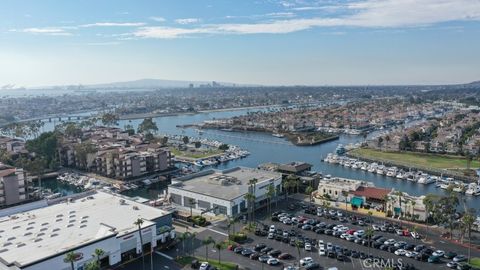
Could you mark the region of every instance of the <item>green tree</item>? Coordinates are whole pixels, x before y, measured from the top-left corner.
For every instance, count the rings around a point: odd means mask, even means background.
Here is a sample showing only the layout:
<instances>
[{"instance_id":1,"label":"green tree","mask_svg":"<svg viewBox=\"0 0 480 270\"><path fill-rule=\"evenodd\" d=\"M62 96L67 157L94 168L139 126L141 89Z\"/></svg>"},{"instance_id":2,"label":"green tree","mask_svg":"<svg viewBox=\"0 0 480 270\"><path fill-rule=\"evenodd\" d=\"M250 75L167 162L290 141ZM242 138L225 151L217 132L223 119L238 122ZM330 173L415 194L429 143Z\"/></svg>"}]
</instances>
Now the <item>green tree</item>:
<instances>
[{"instance_id":1,"label":"green tree","mask_svg":"<svg viewBox=\"0 0 480 270\"><path fill-rule=\"evenodd\" d=\"M144 256L143 239L142 230L142 226L144 222L144 220L140 218L138 218L134 223L138 228L138 232L140 240L141 247L142 263L142 269L145 270L145 260Z\"/></svg>"},{"instance_id":2,"label":"green tree","mask_svg":"<svg viewBox=\"0 0 480 270\"><path fill-rule=\"evenodd\" d=\"M347 203L348 199L348 192L344 190L343 189L341 193L345 200L345 210L348 211L348 201Z\"/></svg>"},{"instance_id":3,"label":"green tree","mask_svg":"<svg viewBox=\"0 0 480 270\"><path fill-rule=\"evenodd\" d=\"M471 238L472 228L475 221L476 220L475 209L470 209L470 211L467 211L463 216L461 220L462 224L465 228L467 233L468 243L468 262L470 262L471 254Z\"/></svg>"},{"instance_id":4,"label":"green tree","mask_svg":"<svg viewBox=\"0 0 480 270\"><path fill-rule=\"evenodd\" d=\"M182 139L182 140L184 144L188 144L189 142L189 137L188 136L184 136Z\"/></svg>"},{"instance_id":5,"label":"green tree","mask_svg":"<svg viewBox=\"0 0 480 270\"><path fill-rule=\"evenodd\" d=\"M87 270L99 270L101 269L100 266L99 262L95 261L91 261L86 264L85 263L84 269Z\"/></svg>"},{"instance_id":6,"label":"green tree","mask_svg":"<svg viewBox=\"0 0 480 270\"><path fill-rule=\"evenodd\" d=\"M205 247L205 253L206 261L208 261L208 248L210 244L211 244L215 245L215 241L214 240L211 236L208 236L207 238L202 241L202 242Z\"/></svg>"},{"instance_id":7,"label":"green tree","mask_svg":"<svg viewBox=\"0 0 480 270\"><path fill-rule=\"evenodd\" d=\"M88 141L85 141L75 145L74 148L76 155L77 161L79 165L82 169L88 170L88 155L96 152L96 148L95 147L92 143Z\"/></svg>"},{"instance_id":8,"label":"green tree","mask_svg":"<svg viewBox=\"0 0 480 270\"><path fill-rule=\"evenodd\" d=\"M26 148L31 152L35 153L37 157L42 157L46 162L46 166L54 170L58 164L57 159L57 149L58 143L57 134L54 132L44 132L39 137L32 140L28 140L26 143Z\"/></svg>"},{"instance_id":9,"label":"green tree","mask_svg":"<svg viewBox=\"0 0 480 270\"><path fill-rule=\"evenodd\" d=\"M106 112L108 113L105 113L101 116L100 121L101 121L103 125L108 126L113 126L118 125L119 117L119 115L115 113L111 112Z\"/></svg>"},{"instance_id":10,"label":"green tree","mask_svg":"<svg viewBox=\"0 0 480 270\"><path fill-rule=\"evenodd\" d=\"M217 248L218 254L218 261L220 265L221 263L221 250L225 248L224 247L223 243L216 243L215 246L216 250Z\"/></svg>"},{"instance_id":11,"label":"green tree","mask_svg":"<svg viewBox=\"0 0 480 270\"><path fill-rule=\"evenodd\" d=\"M256 195L255 197L256 191L256 184L258 183L258 179L254 178L249 180L250 189L250 193L254 196L250 199L252 199L252 205L251 212L252 222L255 222L255 207Z\"/></svg>"},{"instance_id":12,"label":"green tree","mask_svg":"<svg viewBox=\"0 0 480 270\"><path fill-rule=\"evenodd\" d=\"M222 144L218 147L219 149L220 150L225 151L229 149L229 145L227 144Z\"/></svg>"},{"instance_id":13,"label":"green tree","mask_svg":"<svg viewBox=\"0 0 480 270\"><path fill-rule=\"evenodd\" d=\"M71 270L75 270L75 268L74 264L77 258L76 254L72 251L70 252L68 252L65 257L64 261L68 263L70 263L71 269Z\"/></svg>"},{"instance_id":14,"label":"green tree","mask_svg":"<svg viewBox=\"0 0 480 270\"><path fill-rule=\"evenodd\" d=\"M268 215L270 216L272 211L271 210L272 200L273 198L276 194L274 186L271 184L270 184L267 189L267 193L266 193L268 200Z\"/></svg>"},{"instance_id":15,"label":"green tree","mask_svg":"<svg viewBox=\"0 0 480 270\"><path fill-rule=\"evenodd\" d=\"M151 119L153 118L146 118L139 124L138 129L138 133L149 134L155 134L158 132L158 128L156 123Z\"/></svg>"},{"instance_id":16,"label":"green tree","mask_svg":"<svg viewBox=\"0 0 480 270\"><path fill-rule=\"evenodd\" d=\"M195 145L195 149L196 147L197 149L201 147L201 145L202 145L200 141L197 141L193 144Z\"/></svg>"},{"instance_id":17,"label":"green tree","mask_svg":"<svg viewBox=\"0 0 480 270\"><path fill-rule=\"evenodd\" d=\"M368 246L370 256L371 254L371 249L372 243L371 243L373 235L374 237L374 232L373 228L370 227L365 230L365 236L368 240Z\"/></svg>"},{"instance_id":18,"label":"green tree","mask_svg":"<svg viewBox=\"0 0 480 270\"><path fill-rule=\"evenodd\" d=\"M63 133L66 137L75 138L79 138L82 136L82 132L81 128L75 123L73 122L69 122L67 123L66 123Z\"/></svg>"},{"instance_id":19,"label":"green tree","mask_svg":"<svg viewBox=\"0 0 480 270\"><path fill-rule=\"evenodd\" d=\"M96 248L94 251L94 255L93 253L92 257L93 255L100 266L100 261L101 257L105 254L104 250L100 248Z\"/></svg>"},{"instance_id":20,"label":"green tree","mask_svg":"<svg viewBox=\"0 0 480 270\"><path fill-rule=\"evenodd\" d=\"M196 203L195 199L191 198L188 199L190 211L190 217L193 217L193 206L197 204Z\"/></svg>"},{"instance_id":21,"label":"green tree","mask_svg":"<svg viewBox=\"0 0 480 270\"><path fill-rule=\"evenodd\" d=\"M313 187L309 186L308 186L305 191L305 192L308 196L309 194L310 202L312 202L312 198L314 190Z\"/></svg>"}]
</instances>

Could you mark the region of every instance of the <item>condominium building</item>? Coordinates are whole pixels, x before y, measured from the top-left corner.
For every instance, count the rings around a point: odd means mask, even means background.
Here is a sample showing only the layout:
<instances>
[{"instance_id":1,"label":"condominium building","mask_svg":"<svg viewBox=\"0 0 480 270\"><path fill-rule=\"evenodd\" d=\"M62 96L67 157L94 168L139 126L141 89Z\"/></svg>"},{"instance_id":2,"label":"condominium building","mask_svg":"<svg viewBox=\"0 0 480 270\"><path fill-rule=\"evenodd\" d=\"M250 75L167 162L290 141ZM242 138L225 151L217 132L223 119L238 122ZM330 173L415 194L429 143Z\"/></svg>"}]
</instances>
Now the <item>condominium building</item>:
<instances>
[{"instance_id":1,"label":"condominium building","mask_svg":"<svg viewBox=\"0 0 480 270\"><path fill-rule=\"evenodd\" d=\"M28 188L29 184L26 172L21 168L16 168L4 165L5 164L0 163L0 207L4 207L13 205L18 204L25 201L29 199L28 192Z\"/></svg>"}]
</instances>

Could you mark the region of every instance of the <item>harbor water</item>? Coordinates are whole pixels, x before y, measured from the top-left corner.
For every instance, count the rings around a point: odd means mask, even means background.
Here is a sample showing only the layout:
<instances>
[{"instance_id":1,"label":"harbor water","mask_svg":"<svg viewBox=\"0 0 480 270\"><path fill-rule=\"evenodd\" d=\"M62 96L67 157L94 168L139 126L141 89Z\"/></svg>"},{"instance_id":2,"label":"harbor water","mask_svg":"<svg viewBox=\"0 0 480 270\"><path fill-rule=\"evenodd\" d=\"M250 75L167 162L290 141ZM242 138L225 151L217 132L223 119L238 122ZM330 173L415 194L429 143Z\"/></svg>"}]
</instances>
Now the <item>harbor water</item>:
<instances>
[{"instance_id":1,"label":"harbor water","mask_svg":"<svg viewBox=\"0 0 480 270\"><path fill-rule=\"evenodd\" d=\"M337 140L313 146L295 146L283 138L278 138L269 134L253 132L234 132L215 130L204 130L201 135L194 128L177 128L178 125L196 124L208 120L231 117L250 113L259 109L241 109L237 110L159 117L154 119L159 129L159 134L181 134L194 137L199 137L221 141L228 144L236 145L252 153L245 158L230 161L216 166L219 170L239 166L256 167L260 164L268 162L284 163L294 161L303 161L313 165L313 170L334 176L349 178L372 182L376 187L392 188L414 195L425 195L429 193L444 195L444 190L436 188L434 184L425 185L376 174L365 171L342 167L341 165L327 163L322 161L328 154L334 152L338 144L346 145L363 141L363 136L353 135L343 135ZM141 196L154 199L160 191L166 187L164 183L133 191L129 191L128 196ZM464 201L468 207L480 209L480 196L476 197L460 195L462 204ZM143 119L120 121L118 126L122 128L129 123L136 128ZM46 123L45 130L53 130L53 123ZM57 191L64 192L65 186L59 186ZM51 188L56 189L53 183Z\"/></svg>"}]
</instances>

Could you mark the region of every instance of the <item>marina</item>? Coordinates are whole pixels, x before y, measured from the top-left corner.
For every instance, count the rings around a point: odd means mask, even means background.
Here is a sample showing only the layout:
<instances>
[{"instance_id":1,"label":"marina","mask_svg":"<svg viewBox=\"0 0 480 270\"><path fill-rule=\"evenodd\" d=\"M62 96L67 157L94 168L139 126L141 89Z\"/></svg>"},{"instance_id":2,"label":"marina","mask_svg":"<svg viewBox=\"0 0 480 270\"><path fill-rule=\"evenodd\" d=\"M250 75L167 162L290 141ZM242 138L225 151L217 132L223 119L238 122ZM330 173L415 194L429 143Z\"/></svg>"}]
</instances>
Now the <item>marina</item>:
<instances>
[{"instance_id":1,"label":"marina","mask_svg":"<svg viewBox=\"0 0 480 270\"><path fill-rule=\"evenodd\" d=\"M437 187L433 184L419 184L413 181L413 177L408 175L403 177L406 181L385 175L368 172L370 170L352 169L323 161L329 153L334 153L340 143L346 147L364 142L365 138L360 135L340 135L339 140L313 146L303 147L293 145L283 138L278 138L268 134L253 132L238 132L214 130L203 131L201 134L193 128L180 128L176 125L187 125L213 119L224 118L242 115L259 110L241 109L240 110L202 113L197 114L160 117L154 119L159 128L159 133L173 135L181 134L187 136L219 141L240 147L250 153L249 157L232 160L212 166L217 169L224 169L239 166L256 167L260 164L269 162L284 163L295 161L303 161L313 165L312 170L335 176L371 182L377 187L390 188L403 191L412 195L419 196L431 193L441 195L445 195L445 190ZM163 182L145 187L140 187L135 190L123 191L130 196L143 196L151 199L156 198L166 186ZM464 195L466 206L480 209L480 196L470 196ZM129 124L136 128L143 119L121 120L118 124L119 128ZM71 192L62 185L55 187L56 181L52 181L52 191L61 192ZM47 123L44 128L48 130L53 130L53 123ZM202 169L192 165L184 171L192 170L194 171ZM374 137L378 133L370 133L367 139Z\"/></svg>"}]
</instances>

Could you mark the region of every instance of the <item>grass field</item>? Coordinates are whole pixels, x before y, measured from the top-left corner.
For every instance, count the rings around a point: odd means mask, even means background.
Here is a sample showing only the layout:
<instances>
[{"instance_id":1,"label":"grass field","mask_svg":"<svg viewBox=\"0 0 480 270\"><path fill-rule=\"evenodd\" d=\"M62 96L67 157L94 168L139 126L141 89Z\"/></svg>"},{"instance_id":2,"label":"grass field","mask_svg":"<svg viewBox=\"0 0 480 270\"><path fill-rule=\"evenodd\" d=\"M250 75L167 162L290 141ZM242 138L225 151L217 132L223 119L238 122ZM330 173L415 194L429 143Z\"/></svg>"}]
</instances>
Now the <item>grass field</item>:
<instances>
[{"instance_id":1,"label":"grass field","mask_svg":"<svg viewBox=\"0 0 480 270\"><path fill-rule=\"evenodd\" d=\"M178 157L183 157L195 159L200 159L209 157L215 155L222 154L224 151L218 149L214 149L206 151L200 150L202 151L189 152L191 151L181 151L175 148L171 148L171 150L172 154Z\"/></svg>"},{"instance_id":2,"label":"grass field","mask_svg":"<svg viewBox=\"0 0 480 270\"><path fill-rule=\"evenodd\" d=\"M223 262L219 263L218 260L213 259L209 259L208 261L210 265L214 265L217 269L222 270L235 270L237 265L229 262ZM192 257L188 256L186 257L182 257L176 260L179 264L184 265L190 265L193 259L197 259L200 262L206 262L205 258L197 257Z\"/></svg>"},{"instance_id":3,"label":"grass field","mask_svg":"<svg viewBox=\"0 0 480 270\"><path fill-rule=\"evenodd\" d=\"M408 152L386 152L378 150L366 148L359 148L348 152L353 155L369 159L383 161L411 167L418 167L438 169L462 170L467 169L467 160L463 157L429 154ZM477 160L473 160L470 165L471 169L478 168L480 167L480 162Z\"/></svg>"}]
</instances>

